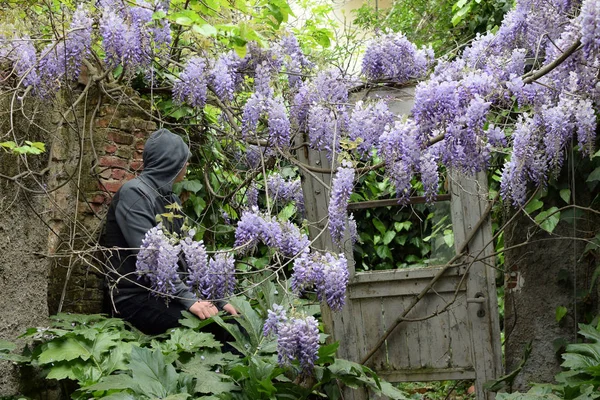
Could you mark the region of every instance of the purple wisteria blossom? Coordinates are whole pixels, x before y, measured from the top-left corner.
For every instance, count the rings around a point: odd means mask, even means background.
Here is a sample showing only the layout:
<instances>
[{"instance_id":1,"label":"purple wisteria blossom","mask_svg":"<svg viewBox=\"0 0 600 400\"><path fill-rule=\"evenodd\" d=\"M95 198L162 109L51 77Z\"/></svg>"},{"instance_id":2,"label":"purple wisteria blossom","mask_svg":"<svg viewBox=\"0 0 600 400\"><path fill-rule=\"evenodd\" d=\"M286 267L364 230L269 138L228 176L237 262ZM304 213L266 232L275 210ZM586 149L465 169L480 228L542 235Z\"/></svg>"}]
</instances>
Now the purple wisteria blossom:
<instances>
[{"instance_id":1,"label":"purple wisteria blossom","mask_svg":"<svg viewBox=\"0 0 600 400\"><path fill-rule=\"evenodd\" d=\"M210 82L215 93L222 101L227 102L232 101L236 86L239 79L238 76L238 70L241 60L234 51L233 51L220 55L210 73Z\"/></svg>"},{"instance_id":2,"label":"purple wisteria blossom","mask_svg":"<svg viewBox=\"0 0 600 400\"><path fill-rule=\"evenodd\" d=\"M396 195L401 203L407 201L410 195L411 183L411 179L420 160L420 147L418 139L418 129L414 121L409 120L401 122L397 122L394 126L387 130L380 136L378 153L385 163L386 174L395 186Z\"/></svg>"},{"instance_id":3,"label":"purple wisteria blossom","mask_svg":"<svg viewBox=\"0 0 600 400\"><path fill-rule=\"evenodd\" d=\"M343 253L336 257L329 253L324 253L324 262L322 262L322 280L316 282L317 295L320 300L328 304L331 309L335 311L340 311L343 307L345 303L345 297L346 289L349 278L349 274L347 266L347 261Z\"/></svg>"},{"instance_id":4,"label":"purple wisteria blossom","mask_svg":"<svg viewBox=\"0 0 600 400\"><path fill-rule=\"evenodd\" d=\"M202 108L206 102L207 94L206 63L203 58L197 56L190 59L187 63L178 80L176 80L173 86L173 96L176 101L180 103L186 102L193 107L197 107Z\"/></svg>"},{"instance_id":5,"label":"purple wisteria blossom","mask_svg":"<svg viewBox=\"0 0 600 400\"><path fill-rule=\"evenodd\" d=\"M581 41L586 58L591 59L593 55L597 55L600 51L600 3L596 0L583 0L582 2L580 16L579 16L581 28Z\"/></svg>"},{"instance_id":6,"label":"purple wisteria blossom","mask_svg":"<svg viewBox=\"0 0 600 400\"><path fill-rule=\"evenodd\" d=\"M279 43L277 43L277 51L283 59L283 64L288 77L288 81L290 88L297 90L302 87L302 74L304 70L309 70L314 66L303 53L296 38L293 34L289 34L282 37Z\"/></svg>"},{"instance_id":7,"label":"purple wisteria blossom","mask_svg":"<svg viewBox=\"0 0 600 400\"><path fill-rule=\"evenodd\" d=\"M347 267L347 261L343 253L336 257L328 252L324 254L307 250L294 260L294 264L291 282L291 286L294 292L300 295L313 289L316 291L318 299L326 303L333 311L340 311L343 307L345 303L345 294L349 277L349 273Z\"/></svg>"},{"instance_id":8,"label":"purple wisteria blossom","mask_svg":"<svg viewBox=\"0 0 600 400\"><path fill-rule=\"evenodd\" d=\"M244 106L242 117L242 134L245 139L249 137L253 138L256 133L256 131L260 117L264 113L268 99L258 92L254 92Z\"/></svg>"},{"instance_id":9,"label":"purple wisteria blossom","mask_svg":"<svg viewBox=\"0 0 600 400\"><path fill-rule=\"evenodd\" d=\"M362 101L356 103L349 120L348 129L349 138L354 141L360 141L357 148L359 153L362 158L368 157L372 148L377 146L379 138L387 126L393 122L393 115L384 101L379 101L374 104L365 105Z\"/></svg>"},{"instance_id":10,"label":"purple wisteria blossom","mask_svg":"<svg viewBox=\"0 0 600 400\"><path fill-rule=\"evenodd\" d=\"M292 257L301 252L309 246L310 242L306 234L302 233L296 226L287 221L280 221L270 216L259 213L258 209L255 207L251 210L244 211L236 229L235 236L235 247L243 247L243 251L247 251L251 249L260 242L278 251L283 255L287 257Z\"/></svg>"},{"instance_id":11,"label":"purple wisteria blossom","mask_svg":"<svg viewBox=\"0 0 600 400\"><path fill-rule=\"evenodd\" d=\"M41 80L36 67L38 59L35 47L34 48L33 42L28 36L24 36L21 38L16 38L10 41L5 39L3 42L3 57L4 57L13 62L15 71L18 77L22 79L22 83L25 88L31 86L35 88L39 86L41 82Z\"/></svg>"},{"instance_id":12,"label":"purple wisteria blossom","mask_svg":"<svg viewBox=\"0 0 600 400\"><path fill-rule=\"evenodd\" d=\"M273 143L278 147L283 148L288 146L290 141L291 133L290 123L282 97L280 97L273 99L269 99L267 103L267 111L268 117L267 117L269 141Z\"/></svg>"},{"instance_id":13,"label":"purple wisteria blossom","mask_svg":"<svg viewBox=\"0 0 600 400\"><path fill-rule=\"evenodd\" d=\"M167 297L173 293L175 289L175 283L179 280L178 271L178 256L180 249L180 245L175 245L167 238L162 229L162 225L160 224L146 232L139 251L137 255L136 266L136 271L139 277L145 277L149 282L154 295Z\"/></svg>"},{"instance_id":14,"label":"purple wisteria blossom","mask_svg":"<svg viewBox=\"0 0 600 400\"><path fill-rule=\"evenodd\" d=\"M208 264L208 256L203 241L194 241L191 236L195 233L192 230L190 236L181 241L180 244L183 251L189 272L186 282L190 289L201 297L205 298L209 292L210 286Z\"/></svg>"},{"instance_id":15,"label":"purple wisteria blossom","mask_svg":"<svg viewBox=\"0 0 600 400\"><path fill-rule=\"evenodd\" d=\"M329 230L333 240L339 246L344 238L344 233L346 228L347 214L347 207L353 190L355 171L350 162L344 161L338 169L332 181L332 186L331 195L328 208L329 218Z\"/></svg>"},{"instance_id":16,"label":"purple wisteria blossom","mask_svg":"<svg viewBox=\"0 0 600 400\"><path fill-rule=\"evenodd\" d=\"M317 320L311 316L300 318L287 318L285 311L281 306L274 304L272 310L268 310L268 317L264 325L263 330L264 335L275 334L277 341L278 363L283 367L287 367L291 366L293 361L298 360L302 374L310 374L314 368L314 364L318 357L317 355L319 347L319 333Z\"/></svg>"},{"instance_id":17,"label":"purple wisteria blossom","mask_svg":"<svg viewBox=\"0 0 600 400\"><path fill-rule=\"evenodd\" d=\"M208 277L208 287L205 293L207 299L214 300L227 298L233 294L236 285L235 266L235 260L233 255L225 253L219 253L209 260Z\"/></svg>"},{"instance_id":18,"label":"purple wisteria blossom","mask_svg":"<svg viewBox=\"0 0 600 400\"><path fill-rule=\"evenodd\" d=\"M258 208L258 190L255 185L251 185L247 190L246 195L246 205L249 209L253 209L254 207Z\"/></svg>"},{"instance_id":19,"label":"purple wisteria blossom","mask_svg":"<svg viewBox=\"0 0 600 400\"><path fill-rule=\"evenodd\" d=\"M38 66L38 71L40 78L40 82L44 87L40 92L41 95L55 93L62 79L70 81L77 79L80 73L83 60L89 53L91 47L92 21L84 7L80 5L73 15L69 30L64 39L56 43L49 43L41 53Z\"/></svg>"},{"instance_id":20,"label":"purple wisteria blossom","mask_svg":"<svg viewBox=\"0 0 600 400\"><path fill-rule=\"evenodd\" d=\"M294 201L298 209L302 212L304 209L304 199L300 179L292 180L286 180L279 174L275 173L267 178L267 186L269 195L273 200L278 201L287 202Z\"/></svg>"},{"instance_id":21,"label":"purple wisteria blossom","mask_svg":"<svg viewBox=\"0 0 600 400\"><path fill-rule=\"evenodd\" d=\"M383 80L404 83L414 79L418 79L424 76L434 56L432 49L419 49L401 33L394 33L392 34L384 34L372 40L368 45L363 58L362 67L362 73L370 80Z\"/></svg>"}]
</instances>

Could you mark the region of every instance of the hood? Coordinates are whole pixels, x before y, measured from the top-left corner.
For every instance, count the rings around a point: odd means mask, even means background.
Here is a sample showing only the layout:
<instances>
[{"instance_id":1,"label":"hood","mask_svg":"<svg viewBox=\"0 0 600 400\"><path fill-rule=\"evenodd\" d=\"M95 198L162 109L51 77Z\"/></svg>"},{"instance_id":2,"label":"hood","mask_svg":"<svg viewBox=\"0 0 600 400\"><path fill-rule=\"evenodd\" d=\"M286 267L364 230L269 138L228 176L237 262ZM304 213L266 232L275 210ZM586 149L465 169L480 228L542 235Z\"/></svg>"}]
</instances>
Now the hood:
<instances>
[{"instance_id":1,"label":"hood","mask_svg":"<svg viewBox=\"0 0 600 400\"><path fill-rule=\"evenodd\" d=\"M143 155L143 170L140 176L145 180L150 180L159 191L164 194L171 193L174 180L185 165L191 155L188 146L184 142L182 138L166 129L160 129L151 134L145 144Z\"/></svg>"}]
</instances>

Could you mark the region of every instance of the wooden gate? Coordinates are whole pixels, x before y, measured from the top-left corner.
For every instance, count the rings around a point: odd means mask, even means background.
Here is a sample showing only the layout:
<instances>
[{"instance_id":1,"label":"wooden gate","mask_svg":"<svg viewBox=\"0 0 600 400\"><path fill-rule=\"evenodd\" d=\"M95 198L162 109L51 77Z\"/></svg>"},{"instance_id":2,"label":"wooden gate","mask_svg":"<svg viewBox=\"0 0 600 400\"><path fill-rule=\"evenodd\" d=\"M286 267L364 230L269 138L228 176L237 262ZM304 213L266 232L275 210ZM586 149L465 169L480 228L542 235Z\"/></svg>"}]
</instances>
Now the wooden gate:
<instances>
[{"instance_id":1,"label":"wooden gate","mask_svg":"<svg viewBox=\"0 0 600 400\"><path fill-rule=\"evenodd\" d=\"M489 211L491 207L488 198L485 174L469 177L452 174L449 199L457 256L447 265L434 267L401 269L375 272L355 272L351 246L347 239L343 249L336 248L327 230L318 235L326 226L331 174L326 172L330 162L324 154L304 148L299 151L298 159L303 165L303 187L307 219L310 223L310 235L315 247L325 250L344 252L349 261L350 277L346 305L341 312L333 313L326 307L322 308L324 323L332 340L340 342L339 357L362 363L372 368L382 377L391 382L474 379L478 399L492 399L493 395L484 391L483 384L502 375L499 321L493 262L493 249ZM405 113L411 108L412 92L398 92L391 108L398 113ZM369 394L355 391L345 394L346 399L365 399ZM390 201L369 202L368 207L389 206ZM349 208L364 208L365 204L351 204Z\"/></svg>"}]
</instances>

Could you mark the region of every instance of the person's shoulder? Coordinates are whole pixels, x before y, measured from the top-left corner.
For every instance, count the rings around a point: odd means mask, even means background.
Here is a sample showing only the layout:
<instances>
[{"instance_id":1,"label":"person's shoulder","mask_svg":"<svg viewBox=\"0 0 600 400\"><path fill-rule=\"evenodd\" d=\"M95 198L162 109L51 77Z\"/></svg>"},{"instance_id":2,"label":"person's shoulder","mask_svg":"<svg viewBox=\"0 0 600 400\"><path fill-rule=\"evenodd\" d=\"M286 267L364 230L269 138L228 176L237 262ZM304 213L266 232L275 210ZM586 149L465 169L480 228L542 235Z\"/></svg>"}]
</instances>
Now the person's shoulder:
<instances>
[{"instance_id":1,"label":"person's shoulder","mask_svg":"<svg viewBox=\"0 0 600 400\"><path fill-rule=\"evenodd\" d=\"M140 197L146 195L146 187L143 183L139 178L134 178L124 183L121 187L119 191L119 195L121 199L126 201L135 200Z\"/></svg>"}]
</instances>

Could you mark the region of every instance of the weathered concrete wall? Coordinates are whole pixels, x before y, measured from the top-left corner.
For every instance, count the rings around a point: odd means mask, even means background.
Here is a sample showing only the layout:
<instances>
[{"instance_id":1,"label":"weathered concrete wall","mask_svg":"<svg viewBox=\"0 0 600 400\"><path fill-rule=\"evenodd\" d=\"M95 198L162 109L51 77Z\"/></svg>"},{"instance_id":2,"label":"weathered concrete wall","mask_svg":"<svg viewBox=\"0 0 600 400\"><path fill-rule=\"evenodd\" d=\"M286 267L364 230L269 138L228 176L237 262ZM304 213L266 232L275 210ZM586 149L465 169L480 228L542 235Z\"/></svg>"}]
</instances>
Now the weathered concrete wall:
<instances>
[{"instance_id":1,"label":"weathered concrete wall","mask_svg":"<svg viewBox=\"0 0 600 400\"><path fill-rule=\"evenodd\" d=\"M527 343L532 342L532 351L522 371L515 379L513 390L526 391L532 383L553 382L562 361L555 345L558 341L575 342L577 338L577 323L583 321L585 312L596 316L598 300L595 293L591 293L586 304L577 302L577 296L590 288L595 262L582 256L586 244L584 240L593 238L598 226L598 215L581 212L576 218L560 222L551 235L543 231L527 216L522 213L508 226L505 235L505 245L507 249L505 260L506 273L505 284L505 349L506 371L511 372L521 363ZM578 205L588 206L594 198L584 182L578 182L576 190ZM564 201L557 197L544 198L545 208L565 206ZM556 320L556 309L561 306L567 307L568 313L559 324Z\"/></svg>"},{"instance_id":2,"label":"weathered concrete wall","mask_svg":"<svg viewBox=\"0 0 600 400\"><path fill-rule=\"evenodd\" d=\"M6 178L0 179L0 339L12 341L28 327L44 324L48 315L46 296L47 290L47 262L45 258L47 229L36 214L44 211L44 195L24 190L36 186L31 178L22 177L19 181L25 188ZM0 142L9 141L20 141L26 136L28 140L35 141L42 139L45 135L41 129L21 118L15 118L11 129L10 119L6 118L7 114L0 114ZM27 171L26 161L31 170L40 170L47 164L47 156L37 156L21 157L0 149L0 174L10 178ZM8 362L0 362L0 396L12 394L18 389L17 368ZM11 98L2 97L0 101L0 110L10 110ZM41 117L49 118L47 110L36 110ZM33 109L26 104L24 108L27 113L33 113Z\"/></svg>"}]
</instances>

